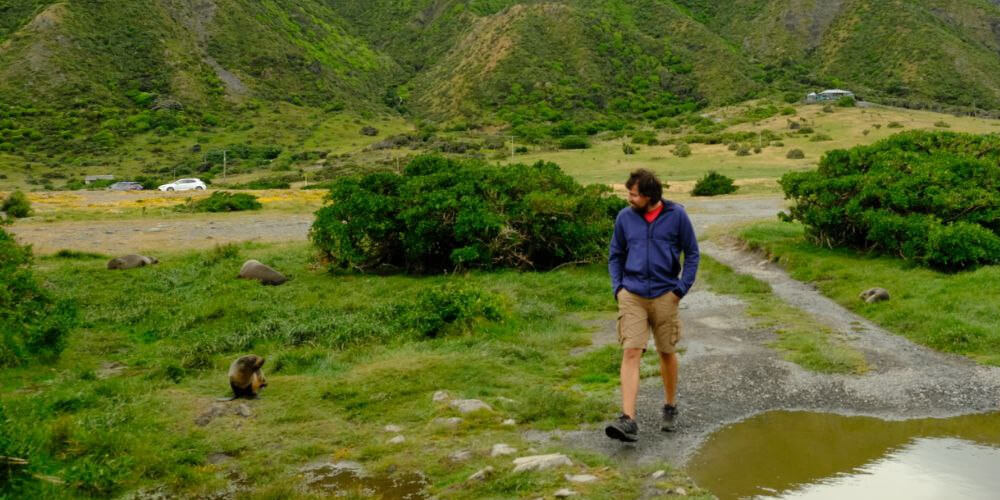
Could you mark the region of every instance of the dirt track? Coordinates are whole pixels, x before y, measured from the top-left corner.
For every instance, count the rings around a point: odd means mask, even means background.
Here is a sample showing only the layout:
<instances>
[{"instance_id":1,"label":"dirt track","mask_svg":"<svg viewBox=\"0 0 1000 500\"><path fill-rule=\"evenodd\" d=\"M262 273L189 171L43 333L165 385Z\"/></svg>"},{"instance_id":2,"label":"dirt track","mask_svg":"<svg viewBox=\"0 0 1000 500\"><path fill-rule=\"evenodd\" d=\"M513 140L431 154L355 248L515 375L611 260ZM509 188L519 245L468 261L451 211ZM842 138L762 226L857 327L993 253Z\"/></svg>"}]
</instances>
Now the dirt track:
<instances>
[{"instance_id":1,"label":"dirt track","mask_svg":"<svg viewBox=\"0 0 1000 500\"><path fill-rule=\"evenodd\" d=\"M271 242L306 240L313 218L313 214L293 214L276 212L246 214L216 214L193 217L177 217L166 219L136 219L95 221L37 222L20 222L10 227L20 241L32 244L36 253L49 253L64 249L98 252L111 255L128 253L203 248L208 248L221 243L248 241Z\"/></svg>"},{"instance_id":2,"label":"dirt track","mask_svg":"<svg viewBox=\"0 0 1000 500\"><path fill-rule=\"evenodd\" d=\"M950 416L1000 410L1000 368L980 366L966 358L932 351L887 331L841 307L810 286L791 279L784 271L762 258L734 247L723 247L705 241L702 251L741 273L749 274L772 285L775 295L843 335L852 346L864 354L870 368L865 375L825 375L808 371L783 359L769 344L775 337L773 333L753 326L754 321L747 317L739 300L705 291L699 284L682 302L681 315L684 328L679 386L679 432L667 434L658 431L663 392L659 376L644 380L638 398L639 444L627 445L607 439L599 427L560 435L565 443L631 461L662 459L681 465L707 436L724 425L770 410L807 410L895 419ZM689 205L695 225L701 230L712 225L772 214L781 208L780 200L742 202L704 202ZM616 343L615 322L609 319L598 324L594 345Z\"/></svg>"}]
</instances>

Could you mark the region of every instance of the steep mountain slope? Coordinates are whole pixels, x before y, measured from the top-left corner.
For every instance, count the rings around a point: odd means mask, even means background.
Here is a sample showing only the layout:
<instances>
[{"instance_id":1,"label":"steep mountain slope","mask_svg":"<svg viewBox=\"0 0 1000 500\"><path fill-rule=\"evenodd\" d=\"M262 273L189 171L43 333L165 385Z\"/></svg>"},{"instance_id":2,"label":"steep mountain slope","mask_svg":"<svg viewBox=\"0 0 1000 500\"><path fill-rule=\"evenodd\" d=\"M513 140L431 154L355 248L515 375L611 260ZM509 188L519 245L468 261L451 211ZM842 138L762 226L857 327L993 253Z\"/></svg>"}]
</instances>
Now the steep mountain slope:
<instances>
[{"instance_id":1,"label":"steep mountain slope","mask_svg":"<svg viewBox=\"0 0 1000 500\"><path fill-rule=\"evenodd\" d=\"M254 98L286 101L320 107L348 102L362 109L375 107L387 83L398 78L401 72L392 60L371 50L365 42L346 34L332 10L318 2L283 0L134 0L127 2L80 0L46 4L27 0L14 0L18 17L23 20L32 5L36 9L25 23L10 22L3 28L9 31L0 48L0 118L7 118L0 128L0 149L66 146L73 150L92 151L110 148L123 136L155 129L167 131L183 127L214 127L216 114L234 111Z\"/></svg>"},{"instance_id":2,"label":"steep mountain slope","mask_svg":"<svg viewBox=\"0 0 1000 500\"><path fill-rule=\"evenodd\" d=\"M772 69L773 79L797 82L848 86L870 97L905 104L932 102L961 106L1000 108L1000 10L984 0L735 0L724 2L710 2L703 0L676 0L691 10L694 17L739 46L744 52Z\"/></svg>"}]
</instances>

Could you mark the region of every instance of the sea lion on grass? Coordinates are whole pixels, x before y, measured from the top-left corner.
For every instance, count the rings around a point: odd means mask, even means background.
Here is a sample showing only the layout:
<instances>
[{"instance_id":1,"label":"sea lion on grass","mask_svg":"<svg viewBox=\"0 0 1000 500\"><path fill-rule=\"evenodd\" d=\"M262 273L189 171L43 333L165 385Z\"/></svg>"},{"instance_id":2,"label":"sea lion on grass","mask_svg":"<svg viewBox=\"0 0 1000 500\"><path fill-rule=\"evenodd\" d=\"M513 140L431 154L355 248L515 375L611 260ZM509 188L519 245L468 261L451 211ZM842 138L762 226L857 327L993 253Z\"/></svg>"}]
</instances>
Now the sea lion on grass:
<instances>
[{"instance_id":1,"label":"sea lion on grass","mask_svg":"<svg viewBox=\"0 0 1000 500\"><path fill-rule=\"evenodd\" d=\"M263 264L256 260L251 259L245 262L241 268L238 277L244 279L254 279L259 281L265 285L280 285L289 280L286 276L270 267Z\"/></svg>"},{"instance_id":2,"label":"sea lion on grass","mask_svg":"<svg viewBox=\"0 0 1000 500\"><path fill-rule=\"evenodd\" d=\"M254 355L239 356L230 366L228 374L231 388L234 395L228 398L220 398L219 401L229 401L243 397L250 399L256 398L260 389L267 386L266 380L260 369L265 362L265 358Z\"/></svg>"},{"instance_id":3,"label":"sea lion on grass","mask_svg":"<svg viewBox=\"0 0 1000 500\"><path fill-rule=\"evenodd\" d=\"M111 259L107 265L107 269L112 270L122 270L136 268L159 263L157 258L133 254L129 254Z\"/></svg>"}]
</instances>

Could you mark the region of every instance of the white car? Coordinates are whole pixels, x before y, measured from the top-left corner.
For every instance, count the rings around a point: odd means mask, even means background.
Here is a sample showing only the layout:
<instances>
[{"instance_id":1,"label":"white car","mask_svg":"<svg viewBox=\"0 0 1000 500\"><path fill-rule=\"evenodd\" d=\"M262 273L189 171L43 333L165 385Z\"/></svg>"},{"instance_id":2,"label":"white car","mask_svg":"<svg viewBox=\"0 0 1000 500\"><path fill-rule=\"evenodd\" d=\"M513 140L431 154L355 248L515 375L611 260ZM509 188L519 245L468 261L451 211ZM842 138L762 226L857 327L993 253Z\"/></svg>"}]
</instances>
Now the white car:
<instances>
[{"instance_id":1,"label":"white car","mask_svg":"<svg viewBox=\"0 0 1000 500\"><path fill-rule=\"evenodd\" d=\"M196 178L185 178L177 180L172 183L165 184L158 187L159 191L175 191L198 190L205 190L207 186L204 182Z\"/></svg>"}]
</instances>

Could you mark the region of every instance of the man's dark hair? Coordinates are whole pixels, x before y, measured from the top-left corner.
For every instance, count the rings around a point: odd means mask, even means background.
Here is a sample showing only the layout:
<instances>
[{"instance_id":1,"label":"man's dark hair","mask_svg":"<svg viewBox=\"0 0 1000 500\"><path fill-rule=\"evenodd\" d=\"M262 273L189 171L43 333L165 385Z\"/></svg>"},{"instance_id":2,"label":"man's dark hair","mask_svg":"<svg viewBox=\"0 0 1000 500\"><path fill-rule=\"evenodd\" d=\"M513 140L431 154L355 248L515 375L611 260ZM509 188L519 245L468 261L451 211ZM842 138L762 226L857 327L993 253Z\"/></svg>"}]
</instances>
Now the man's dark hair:
<instances>
[{"instance_id":1,"label":"man's dark hair","mask_svg":"<svg viewBox=\"0 0 1000 500\"><path fill-rule=\"evenodd\" d=\"M639 169L632 172L626 184L626 188L631 190L633 186L638 186L637 190L641 195L649 198L650 207L655 206L662 198L662 185L660 181L653 172L645 169Z\"/></svg>"}]
</instances>

